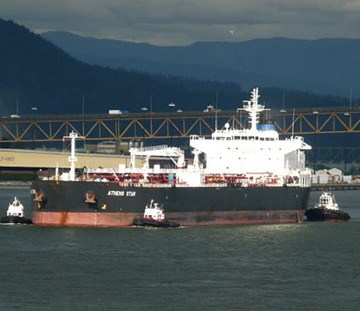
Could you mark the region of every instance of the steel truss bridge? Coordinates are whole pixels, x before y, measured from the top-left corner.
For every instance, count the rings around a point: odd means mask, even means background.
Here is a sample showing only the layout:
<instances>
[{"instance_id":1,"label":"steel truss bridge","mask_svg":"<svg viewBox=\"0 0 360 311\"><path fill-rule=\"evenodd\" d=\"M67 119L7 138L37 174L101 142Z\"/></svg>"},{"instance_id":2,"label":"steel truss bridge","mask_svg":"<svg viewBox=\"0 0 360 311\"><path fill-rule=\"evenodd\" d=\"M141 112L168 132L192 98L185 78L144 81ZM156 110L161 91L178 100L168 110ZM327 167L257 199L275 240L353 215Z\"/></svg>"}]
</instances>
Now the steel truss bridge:
<instances>
[{"instance_id":1,"label":"steel truss bridge","mask_svg":"<svg viewBox=\"0 0 360 311\"><path fill-rule=\"evenodd\" d=\"M239 111L195 112L140 113L120 115L68 115L5 117L0 118L0 143L7 143L16 146L20 143L30 143L38 145L45 142L50 143L63 142L63 137L74 131L84 138L86 142L97 141L119 141L168 139L187 139L190 135L209 136L217 128L224 128L226 123L240 129L248 127L247 112ZM289 110L278 110L264 111L262 117L263 121L272 121L280 135L290 135L311 136L314 141L310 143L319 155L314 156L319 160L326 155L332 154L333 159L350 156L359 164L360 148L347 142L354 141L355 137L359 140L360 126L360 108L339 107L338 108L301 109ZM316 139L320 140L321 135L343 134L342 143L321 149L320 144L316 147Z\"/></svg>"}]
</instances>

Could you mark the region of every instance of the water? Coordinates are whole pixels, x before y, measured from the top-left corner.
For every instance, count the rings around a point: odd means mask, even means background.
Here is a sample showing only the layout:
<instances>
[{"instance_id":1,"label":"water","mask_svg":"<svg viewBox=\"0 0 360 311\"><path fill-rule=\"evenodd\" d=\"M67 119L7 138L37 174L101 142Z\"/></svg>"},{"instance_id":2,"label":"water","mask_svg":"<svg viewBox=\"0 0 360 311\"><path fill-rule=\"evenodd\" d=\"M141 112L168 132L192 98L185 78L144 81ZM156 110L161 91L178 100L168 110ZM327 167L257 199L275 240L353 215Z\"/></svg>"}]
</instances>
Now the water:
<instances>
[{"instance_id":1,"label":"water","mask_svg":"<svg viewBox=\"0 0 360 311\"><path fill-rule=\"evenodd\" d=\"M360 272L359 260L360 252L358 237L360 230L360 191L340 191L336 193L341 208L352 215L351 221L344 223L304 223L287 225L237 226L202 228L158 229L122 228L44 228L33 226L0 226L0 254L1 258L0 281L0 310L214 310L359 310ZM6 211L8 203L16 194L26 206L31 205L27 189L0 189L0 204L3 215ZM320 193L312 193L311 206Z\"/></svg>"}]
</instances>

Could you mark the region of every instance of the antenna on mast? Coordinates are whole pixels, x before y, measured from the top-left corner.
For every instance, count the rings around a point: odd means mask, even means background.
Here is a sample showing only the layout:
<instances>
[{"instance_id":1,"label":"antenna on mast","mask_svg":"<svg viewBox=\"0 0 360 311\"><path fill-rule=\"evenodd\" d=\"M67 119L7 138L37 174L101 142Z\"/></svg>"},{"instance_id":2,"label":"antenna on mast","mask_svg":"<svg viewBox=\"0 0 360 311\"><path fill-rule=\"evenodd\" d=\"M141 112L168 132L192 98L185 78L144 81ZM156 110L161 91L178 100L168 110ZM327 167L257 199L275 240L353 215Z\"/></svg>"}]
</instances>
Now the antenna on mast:
<instances>
[{"instance_id":1,"label":"antenna on mast","mask_svg":"<svg viewBox=\"0 0 360 311\"><path fill-rule=\"evenodd\" d=\"M216 95L215 108L215 132L217 129L217 120L218 122L217 118L218 104L218 94L216 91Z\"/></svg>"},{"instance_id":2,"label":"antenna on mast","mask_svg":"<svg viewBox=\"0 0 360 311\"><path fill-rule=\"evenodd\" d=\"M293 113L292 128L292 139L294 136L294 127L295 113L295 108L293 108Z\"/></svg>"},{"instance_id":3,"label":"antenna on mast","mask_svg":"<svg viewBox=\"0 0 360 311\"><path fill-rule=\"evenodd\" d=\"M282 101L282 110L281 108L280 112L285 113L286 112L285 107L285 89L283 90Z\"/></svg>"}]
</instances>

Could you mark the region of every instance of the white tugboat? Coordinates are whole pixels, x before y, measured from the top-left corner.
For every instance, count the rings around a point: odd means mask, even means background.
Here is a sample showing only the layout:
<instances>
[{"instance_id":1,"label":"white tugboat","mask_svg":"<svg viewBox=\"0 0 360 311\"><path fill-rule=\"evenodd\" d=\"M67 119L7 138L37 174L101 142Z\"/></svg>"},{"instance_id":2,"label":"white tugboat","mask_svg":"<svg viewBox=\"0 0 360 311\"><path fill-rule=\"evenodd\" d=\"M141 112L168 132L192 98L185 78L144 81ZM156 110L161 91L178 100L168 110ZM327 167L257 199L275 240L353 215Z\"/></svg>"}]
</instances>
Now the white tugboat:
<instances>
[{"instance_id":1,"label":"white tugboat","mask_svg":"<svg viewBox=\"0 0 360 311\"><path fill-rule=\"evenodd\" d=\"M339 210L338 205L336 201L335 194L331 194L330 192L323 192L319 198L319 202L314 206L316 207L306 210L305 215L308 221L346 221L350 219L350 215L347 213Z\"/></svg>"},{"instance_id":2,"label":"white tugboat","mask_svg":"<svg viewBox=\"0 0 360 311\"><path fill-rule=\"evenodd\" d=\"M11 224L32 224L32 223L31 219L29 219L25 218L24 211L24 207L20 201L17 197L15 197L13 202L9 203L9 208L8 206L7 214L5 217L1 218L0 223Z\"/></svg>"},{"instance_id":3,"label":"white tugboat","mask_svg":"<svg viewBox=\"0 0 360 311\"><path fill-rule=\"evenodd\" d=\"M136 226L140 226L161 227L178 227L181 225L180 224L174 221L168 220L165 219L165 213L163 209L159 204L154 202L154 200L151 200L150 204L145 206L145 209L143 218L134 218L133 224Z\"/></svg>"}]
</instances>

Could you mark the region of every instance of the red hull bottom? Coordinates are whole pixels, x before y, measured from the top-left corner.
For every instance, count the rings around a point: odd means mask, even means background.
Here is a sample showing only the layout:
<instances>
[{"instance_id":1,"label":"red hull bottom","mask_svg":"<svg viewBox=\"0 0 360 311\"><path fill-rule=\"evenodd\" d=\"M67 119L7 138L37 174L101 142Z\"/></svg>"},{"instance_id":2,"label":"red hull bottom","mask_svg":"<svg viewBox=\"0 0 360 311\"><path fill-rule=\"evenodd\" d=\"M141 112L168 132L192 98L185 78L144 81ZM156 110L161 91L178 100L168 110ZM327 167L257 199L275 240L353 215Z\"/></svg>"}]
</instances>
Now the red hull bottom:
<instances>
[{"instance_id":1,"label":"red hull bottom","mask_svg":"<svg viewBox=\"0 0 360 311\"><path fill-rule=\"evenodd\" d=\"M298 210L296 211L249 211L227 212L212 212L209 216L209 213L172 213L167 215L167 219L173 220L180 223L181 226L209 226L228 225L251 224L269 224L292 223L297 223L302 221L304 216L304 210ZM133 225L133 219L142 215L131 213L98 213L94 212L90 213L60 212L33 212L32 217L33 224L40 226L71 226L94 227L127 227Z\"/></svg>"}]
</instances>

